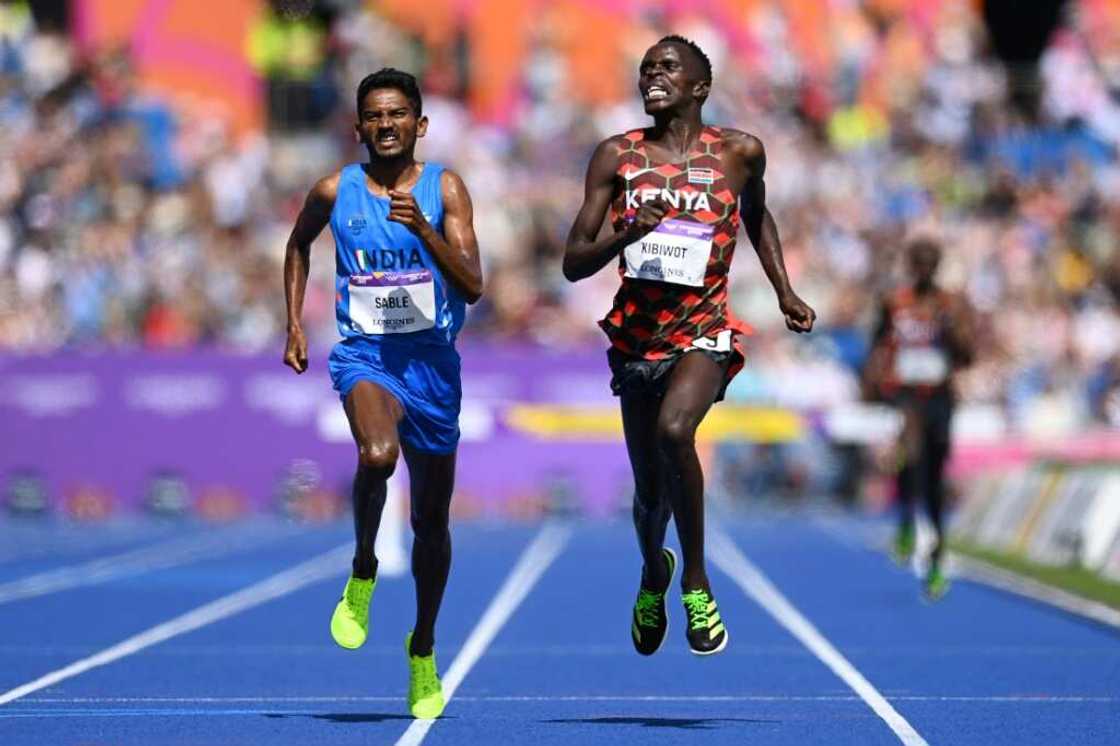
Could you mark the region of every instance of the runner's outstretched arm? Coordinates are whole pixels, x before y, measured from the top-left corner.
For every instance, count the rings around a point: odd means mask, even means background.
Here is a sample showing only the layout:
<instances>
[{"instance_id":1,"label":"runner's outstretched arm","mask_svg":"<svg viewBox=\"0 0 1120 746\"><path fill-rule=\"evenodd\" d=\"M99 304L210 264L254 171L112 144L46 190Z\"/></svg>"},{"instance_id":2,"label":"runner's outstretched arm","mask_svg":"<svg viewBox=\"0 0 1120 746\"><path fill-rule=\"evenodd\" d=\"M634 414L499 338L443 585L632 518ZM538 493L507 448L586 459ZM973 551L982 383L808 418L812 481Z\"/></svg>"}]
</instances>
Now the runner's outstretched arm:
<instances>
[{"instance_id":1,"label":"runner's outstretched arm","mask_svg":"<svg viewBox=\"0 0 1120 746\"><path fill-rule=\"evenodd\" d=\"M309 193L296 221L286 247L284 267L284 285L287 310L287 339L283 361L298 374L304 372L308 366L307 342L301 324L302 309L310 264L310 249L312 243L329 221L337 193L339 175L335 174L318 181Z\"/></svg>"},{"instance_id":2,"label":"runner's outstretched arm","mask_svg":"<svg viewBox=\"0 0 1120 746\"><path fill-rule=\"evenodd\" d=\"M634 218L624 230L611 232L596 240L614 192L619 151L619 138L609 138L598 146L589 164L585 182L584 201L569 233L563 260L563 273L568 280L574 282L593 275L612 260L627 246L656 228L666 213L666 207L659 202L643 204Z\"/></svg>"},{"instance_id":3,"label":"runner's outstretched arm","mask_svg":"<svg viewBox=\"0 0 1120 746\"><path fill-rule=\"evenodd\" d=\"M777 295L780 309L785 317L787 328L798 333L811 331L816 315L812 308L799 298L790 285L785 266L776 224L765 202L766 198L764 176L766 161L765 151L759 139L740 132L731 142L745 160L748 171L747 181L740 199L740 213L747 235L755 249L763 268Z\"/></svg>"},{"instance_id":4,"label":"runner's outstretched arm","mask_svg":"<svg viewBox=\"0 0 1120 746\"><path fill-rule=\"evenodd\" d=\"M466 186L458 174L446 169L441 175L441 189L444 206L444 234L442 235L432 227L417 204L411 192L393 190L389 192L391 202L389 220L403 224L415 233L425 245L449 282L455 286L469 305L477 302L483 293L483 280L477 239L473 226L473 206Z\"/></svg>"}]
</instances>

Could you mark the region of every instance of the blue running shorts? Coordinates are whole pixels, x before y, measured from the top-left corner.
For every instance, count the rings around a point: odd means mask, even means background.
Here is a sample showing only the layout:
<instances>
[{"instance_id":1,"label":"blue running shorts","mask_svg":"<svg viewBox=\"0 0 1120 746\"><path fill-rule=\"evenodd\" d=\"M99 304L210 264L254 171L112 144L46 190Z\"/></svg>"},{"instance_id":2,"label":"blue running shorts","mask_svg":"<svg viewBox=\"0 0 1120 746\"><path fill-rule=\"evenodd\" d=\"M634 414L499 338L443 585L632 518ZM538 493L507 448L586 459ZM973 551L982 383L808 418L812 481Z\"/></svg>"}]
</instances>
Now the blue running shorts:
<instances>
[{"instance_id":1,"label":"blue running shorts","mask_svg":"<svg viewBox=\"0 0 1120 746\"><path fill-rule=\"evenodd\" d=\"M335 389L344 403L351 390L360 380L368 380L386 389L400 402L405 413L397 429L401 441L418 451L441 454L451 453L456 449L460 434L458 422L461 404L461 359L454 347L442 345L424 345L362 337L353 337L342 340L334 346L328 360L328 369Z\"/></svg>"}]
</instances>

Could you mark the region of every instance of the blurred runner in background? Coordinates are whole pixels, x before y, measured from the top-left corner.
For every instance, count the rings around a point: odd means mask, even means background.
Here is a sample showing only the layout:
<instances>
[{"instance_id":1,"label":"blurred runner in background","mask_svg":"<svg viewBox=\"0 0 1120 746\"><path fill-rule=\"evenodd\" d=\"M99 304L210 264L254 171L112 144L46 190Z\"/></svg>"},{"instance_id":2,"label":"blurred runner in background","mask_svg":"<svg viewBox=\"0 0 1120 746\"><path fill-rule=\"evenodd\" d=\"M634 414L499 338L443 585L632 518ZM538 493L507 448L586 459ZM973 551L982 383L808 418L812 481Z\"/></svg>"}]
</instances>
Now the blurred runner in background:
<instances>
[{"instance_id":1,"label":"blurred runner in background","mask_svg":"<svg viewBox=\"0 0 1120 746\"><path fill-rule=\"evenodd\" d=\"M950 585L943 571L944 539L944 469L950 449L951 420L955 401L953 379L955 370L970 364L974 356L972 312L966 300L939 288L935 279L942 252L940 245L929 238L918 238L906 248L911 284L892 293L882 304L865 373L866 388L871 397L884 400L898 408L904 418L898 449L897 491L900 508L900 522L893 549L896 559L903 564L910 562L916 543L914 500L919 493L924 496L927 511L936 535L924 584L925 594L933 600L942 597Z\"/></svg>"},{"instance_id":2,"label":"blurred runner in background","mask_svg":"<svg viewBox=\"0 0 1120 746\"><path fill-rule=\"evenodd\" d=\"M445 706L434 655L434 627L450 567L449 505L453 487L461 394L460 361L453 342L464 321L465 305L477 301L482 293L482 277L470 197L460 176L436 163L414 160L415 141L428 130L419 90L414 76L387 67L365 78L357 88L357 138L369 151L369 163L352 164L319 181L310 192L288 241L284 272L289 332L283 361L300 374L308 368L307 342L300 323L312 242L329 223L336 247L336 314L341 340L327 362L332 381L343 402L358 449L358 466L352 491L357 546L352 571L331 622L331 632L338 645L352 650L364 644L368 630L369 605L376 581L375 541L386 497L386 482L395 469L402 445L410 476L411 522L415 536L411 560L417 595L417 623L405 642L410 664L409 707L416 718L437 718Z\"/></svg>"},{"instance_id":3,"label":"blurred runner in background","mask_svg":"<svg viewBox=\"0 0 1120 746\"><path fill-rule=\"evenodd\" d=\"M609 314L599 323L611 342L608 358L613 375L611 388L620 397L625 436L636 485L633 514L644 563L631 629L636 651L647 656L659 649L668 628L665 598L676 568L676 555L663 545L668 521L674 515L683 555L681 583L690 650L701 656L723 651L729 638L712 594L704 562L703 475L695 447L695 431L713 403L722 399L727 385L745 363L741 338L749 329L731 315L727 305L727 281L741 220L775 291L789 330L810 332L816 315L790 288L775 224L766 206L763 176L766 163L762 142L745 132L703 124L700 111L711 90L712 72L709 58L693 41L668 35L646 52L639 69L639 89L654 126L611 137L599 144L588 167L584 201L568 237L563 268L571 282L591 276L616 259L622 283ZM609 208L611 229L599 235Z\"/></svg>"}]
</instances>

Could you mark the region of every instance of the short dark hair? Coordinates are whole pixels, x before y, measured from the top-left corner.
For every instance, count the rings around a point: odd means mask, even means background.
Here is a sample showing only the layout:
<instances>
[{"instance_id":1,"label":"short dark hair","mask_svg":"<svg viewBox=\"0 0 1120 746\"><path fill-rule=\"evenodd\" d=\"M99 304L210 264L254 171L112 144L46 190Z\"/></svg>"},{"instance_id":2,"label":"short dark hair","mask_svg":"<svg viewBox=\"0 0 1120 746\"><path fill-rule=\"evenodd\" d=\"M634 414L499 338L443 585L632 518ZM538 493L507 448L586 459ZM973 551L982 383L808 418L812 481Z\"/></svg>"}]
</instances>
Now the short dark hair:
<instances>
[{"instance_id":1,"label":"short dark hair","mask_svg":"<svg viewBox=\"0 0 1120 746\"><path fill-rule=\"evenodd\" d=\"M394 68L386 67L366 76L359 84L356 97L356 104L359 116L364 98L371 90L384 88L395 89L404 94L413 108L417 117L422 116L422 98L416 78L412 74Z\"/></svg>"},{"instance_id":2,"label":"short dark hair","mask_svg":"<svg viewBox=\"0 0 1120 746\"><path fill-rule=\"evenodd\" d=\"M658 44L672 43L686 47L695 55L701 64L704 72L704 82L712 83L712 67L710 59L697 43L692 40L676 34L672 34L662 37L658 42Z\"/></svg>"}]
</instances>

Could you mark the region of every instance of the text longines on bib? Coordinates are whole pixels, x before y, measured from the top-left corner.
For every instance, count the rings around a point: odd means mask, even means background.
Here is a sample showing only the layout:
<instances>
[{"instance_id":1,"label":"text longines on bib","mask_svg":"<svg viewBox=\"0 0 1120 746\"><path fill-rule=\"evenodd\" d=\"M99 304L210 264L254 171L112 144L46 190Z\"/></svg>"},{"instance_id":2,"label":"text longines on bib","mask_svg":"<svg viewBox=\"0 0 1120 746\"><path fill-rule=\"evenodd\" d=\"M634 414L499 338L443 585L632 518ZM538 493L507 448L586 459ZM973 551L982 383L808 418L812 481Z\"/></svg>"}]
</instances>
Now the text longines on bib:
<instances>
[{"instance_id":1,"label":"text longines on bib","mask_svg":"<svg viewBox=\"0 0 1120 746\"><path fill-rule=\"evenodd\" d=\"M432 328L435 322L435 299L433 278L431 272L425 269L412 272L377 272L366 275L351 275L349 284L350 304L350 316L353 324L366 334L394 334L421 331Z\"/></svg>"}]
</instances>

